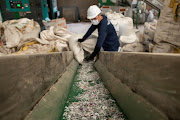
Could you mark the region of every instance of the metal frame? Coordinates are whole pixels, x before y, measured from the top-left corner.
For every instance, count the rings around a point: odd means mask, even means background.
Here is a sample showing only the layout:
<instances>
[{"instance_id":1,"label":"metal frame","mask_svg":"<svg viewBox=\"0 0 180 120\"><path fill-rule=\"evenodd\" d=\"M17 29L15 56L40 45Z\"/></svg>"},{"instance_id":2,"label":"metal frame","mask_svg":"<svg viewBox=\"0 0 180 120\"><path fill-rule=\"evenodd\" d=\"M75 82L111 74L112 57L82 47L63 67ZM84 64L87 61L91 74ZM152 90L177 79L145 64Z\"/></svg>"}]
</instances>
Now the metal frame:
<instances>
[{"instance_id":1,"label":"metal frame","mask_svg":"<svg viewBox=\"0 0 180 120\"><path fill-rule=\"evenodd\" d=\"M0 9L0 13L2 20L3 23L4 21L3 16L1 11L1 7Z\"/></svg>"},{"instance_id":2,"label":"metal frame","mask_svg":"<svg viewBox=\"0 0 180 120\"><path fill-rule=\"evenodd\" d=\"M30 7L29 0L6 0L6 6L8 11L11 12L26 12L30 11ZM24 9L14 9L10 7L9 1L22 1L22 2ZM28 4L28 7L24 7L26 6L23 4Z\"/></svg>"},{"instance_id":3,"label":"metal frame","mask_svg":"<svg viewBox=\"0 0 180 120\"><path fill-rule=\"evenodd\" d=\"M48 11L48 7L47 0L41 0L41 4L43 17L43 20L45 20L45 18L49 17Z\"/></svg>"}]
</instances>

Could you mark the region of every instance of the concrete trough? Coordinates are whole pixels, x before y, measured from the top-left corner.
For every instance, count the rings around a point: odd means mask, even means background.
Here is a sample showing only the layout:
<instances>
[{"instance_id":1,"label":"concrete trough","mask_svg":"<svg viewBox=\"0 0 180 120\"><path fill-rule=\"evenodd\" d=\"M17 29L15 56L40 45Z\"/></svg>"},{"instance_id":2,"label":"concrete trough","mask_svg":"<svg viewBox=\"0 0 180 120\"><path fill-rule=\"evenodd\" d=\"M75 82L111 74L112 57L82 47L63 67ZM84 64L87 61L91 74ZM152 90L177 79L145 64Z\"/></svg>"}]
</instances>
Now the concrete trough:
<instances>
[{"instance_id":1,"label":"concrete trough","mask_svg":"<svg viewBox=\"0 0 180 120\"><path fill-rule=\"evenodd\" d=\"M179 88L180 80L180 54L164 54L130 53L104 52L101 52L98 60L95 64L95 66L110 91L119 103L122 108L125 112L129 119L135 120L135 118L140 119L144 116L143 120L146 120L152 118L151 120L155 120L152 115L156 115L150 109L152 109L145 105L149 104L159 111L166 116L169 120L180 120L180 86ZM128 87L125 89L129 89L129 91L126 95L123 90L124 87ZM152 114L147 113L149 109L152 113ZM134 97L129 94L133 94L135 95Z\"/></svg>"},{"instance_id":2,"label":"concrete trough","mask_svg":"<svg viewBox=\"0 0 180 120\"><path fill-rule=\"evenodd\" d=\"M179 119L180 109L179 93L180 89L178 86L179 84L180 72L178 71L180 67L180 55L158 54L130 53L101 52L98 59L95 63L95 66L105 84L129 120L165 120L169 119L175 120ZM74 59L73 52L65 52L63 53L42 54L32 55L8 56L0 57L0 83L1 87L0 94L0 120L21 120L23 119L28 120L58 120L63 112L65 102L69 93L74 75L79 64Z\"/></svg>"}]
</instances>

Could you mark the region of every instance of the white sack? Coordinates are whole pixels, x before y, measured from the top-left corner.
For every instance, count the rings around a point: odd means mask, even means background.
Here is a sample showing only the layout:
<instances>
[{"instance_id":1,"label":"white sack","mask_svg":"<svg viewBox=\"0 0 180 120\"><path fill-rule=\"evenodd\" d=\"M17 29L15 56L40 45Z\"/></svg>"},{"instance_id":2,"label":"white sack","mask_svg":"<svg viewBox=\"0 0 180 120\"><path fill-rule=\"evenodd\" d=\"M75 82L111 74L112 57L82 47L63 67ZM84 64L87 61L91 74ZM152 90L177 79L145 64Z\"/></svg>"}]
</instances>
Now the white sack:
<instances>
[{"instance_id":1,"label":"white sack","mask_svg":"<svg viewBox=\"0 0 180 120\"><path fill-rule=\"evenodd\" d=\"M110 11L111 12L107 12L106 15L108 19L109 19L115 28L115 29L117 33L120 38L119 39L121 47L125 45L125 44L136 43L134 42L139 42L139 38L136 35L133 29L133 22L132 18L128 17L124 17L121 13L118 13Z\"/></svg>"},{"instance_id":2,"label":"white sack","mask_svg":"<svg viewBox=\"0 0 180 120\"><path fill-rule=\"evenodd\" d=\"M159 44L154 46L152 52L155 53L177 53L179 51L178 48L177 48L174 46L170 44L166 43L159 43Z\"/></svg>"},{"instance_id":3,"label":"white sack","mask_svg":"<svg viewBox=\"0 0 180 120\"><path fill-rule=\"evenodd\" d=\"M24 27L22 33L23 31L23 36L21 38L20 42L23 42L27 40L25 39L34 38L38 38L39 36L40 30L41 32L40 25L38 23L33 20L32 20L28 22L27 23Z\"/></svg>"},{"instance_id":4,"label":"white sack","mask_svg":"<svg viewBox=\"0 0 180 120\"><path fill-rule=\"evenodd\" d=\"M43 40L48 42L49 41L56 41L57 40L62 43L67 43L69 38L73 35L73 34L63 28L57 29L59 30L54 30L54 28L52 25L49 30L45 30L40 33L40 38Z\"/></svg>"},{"instance_id":5,"label":"white sack","mask_svg":"<svg viewBox=\"0 0 180 120\"><path fill-rule=\"evenodd\" d=\"M66 44L61 43L57 40L55 43L58 50L58 52L69 51L68 45Z\"/></svg>"},{"instance_id":6,"label":"white sack","mask_svg":"<svg viewBox=\"0 0 180 120\"><path fill-rule=\"evenodd\" d=\"M142 43L145 45L146 49L146 50L150 52L154 43L154 37L156 29L157 24L157 20L154 19L153 22L146 22L144 25L144 30Z\"/></svg>"},{"instance_id":7,"label":"white sack","mask_svg":"<svg viewBox=\"0 0 180 120\"><path fill-rule=\"evenodd\" d=\"M54 26L51 26L49 30L45 30L40 33L40 38L33 38L25 39L27 40L23 42L20 47L26 44L27 43L34 41L36 41L39 43L28 46L28 49L19 53L24 54L41 53L46 53L50 51L57 52L69 51L68 41L69 37L71 37L73 34L67 30L63 28L58 29L54 29Z\"/></svg>"},{"instance_id":8,"label":"white sack","mask_svg":"<svg viewBox=\"0 0 180 120\"><path fill-rule=\"evenodd\" d=\"M73 36L69 39L69 46L70 48L74 53L75 58L81 65L83 61L85 56L84 55L84 50L85 50L90 53L92 53L94 50L97 40L97 36L95 35L90 36L90 37L83 42L82 43L78 42L78 39L82 38L84 35L85 34L77 34Z\"/></svg>"},{"instance_id":9,"label":"white sack","mask_svg":"<svg viewBox=\"0 0 180 120\"><path fill-rule=\"evenodd\" d=\"M155 32L157 24L157 22L155 19L154 22L146 22L144 25L144 35L145 33L148 37L149 35L150 40L153 41L154 39Z\"/></svg>"},{"instance_id":10,"label":"white sack","mask_svg":"<svg viewBox=\"0 0 180 120\"><path fill-rule=\"evenodd\" d=\"M91 54L94 50L97 40L98 35L97 37L96 33L93 33L88 39L81 43L82 46L84 50L85 50Z\"/></svg>"},{"instance_id":11,"label":"white sack","mask_svg":"<svg viewBox=\"0 0 180 120\"><path fill-rule=\"evenodd\" d=\"M133 31L133 22L132 18L128 17L126 17L124 18L119 20L118 24L119 26L119 36L123 35L127 35L132 33Z\"/></svg>"},{"instance_id":12,"label":"white sack","mask_svg":"<svg viewBox=\"0 0 180 120\"><path fill-rule=\"evenodd\" d=\"M6 41L6 45L9 49L10 48L14 47L18 45L21 39L22 35L22 33L16 28L12 26L7 26L4 32L4 37L6 39L2 41Z\"/></svg>"},{"instance_id":13,"label":"white sack","mask_svg":"<svg viewBox=\"0 0 180 120\"><path fill-rule=\"evenodd\" d=\"M170 0L165 0L163 6L162 10L161 8L161 13L160 18L159 18L154 40L156 43L167 42L169 43L177 46L180 47L180 19L179 17L177 22L174 21L173 16L173 8L169 8ZM180 11L179 14L180 16Z\"/></svg>"},{"instance_id":14,"label":"white sack","mask_svg":"<svg viewBox=\"0 0 180 120\"><path fill-rule=\"evenodd\" d=\"M64 28L59 28L54 30L54 34L62 38L63 38L64 41L68 42L68 39L73 35L75 35L73 33Z\"/></svg>"},{"instance_id":15,"label":"white sack","mask_svg":"<svg viewBox=\"0 0 180 120\"><path fill-rule=\"evenodd\" d=\"M120 36L120 37L119 41L121 46L123 46L127 44L135 43L139 42L139 40L137 36L133 31L132 33L128 35L124 35Z\"/></svg>"},{"instance_id":16,"label":"white sack","mask_svg":"<svg viewBox=\"0 0 180 120\"><path fill-rule=\"evenodd\" d=\"M33 38L37 38L39 34L40 30L40 25L36 22L32 20L25 18L21 18L23 19L13 20L5 21L2 25L2 30L3 28L2 32L4 31L3 35L4 34L1 38L3 42L6 42L7 47L10 48L16 47L20 44L18 43L22 44L25 40L26 42L26 39Z\"/></svg>"},{"instance_id":17,"label":"white sack","mask_svg":"<svg viewBox=\"0 0 180 120\"><path fill-rule=\"evenodd\" d=\"M123 17L125 16L120 13L118 13L110 11L111 12L108 12L105 14L109 20L110 20L116 31L118 35L118 36L123 35L127 35L132 33L133 29L133 22L132 18L128 17Z\"/></svg>"},{"instance_id":18,"label":"white sack","mask_svg":"<svg viewBox=\"0 0 180 120\"><path fill-rule=\"evenodd\" d=\"M123 47L123 52L145 52L145 50L144 46L140 43L131 43L133 44L128 44L124 46Z\"/></svg>"},{"instance_id":19,"label":"white sack","mask_svg":"<svg viewBox=\"0 0 180 120\"><path fill-rule=\"evenodd\" d=\"M83 34L77 34L73 36L69 39L69 44L70 50L72 50L74 54L76 60L81 64L82 64L84 57L84 53L83 49L81 45L78 41L79 38L80 40L83 36Z\"/></svg>"}]
</instances>

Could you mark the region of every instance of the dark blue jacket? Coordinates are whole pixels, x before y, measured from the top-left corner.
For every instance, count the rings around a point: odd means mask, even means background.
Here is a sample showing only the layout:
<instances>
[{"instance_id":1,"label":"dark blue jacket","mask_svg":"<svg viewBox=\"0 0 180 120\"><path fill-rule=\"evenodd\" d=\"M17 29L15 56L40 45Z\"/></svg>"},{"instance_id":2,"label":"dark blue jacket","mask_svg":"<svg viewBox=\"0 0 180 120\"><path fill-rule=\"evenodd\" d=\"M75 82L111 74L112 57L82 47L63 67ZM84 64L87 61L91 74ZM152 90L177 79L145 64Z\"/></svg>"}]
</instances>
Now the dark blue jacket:
<instances>
[{"instance_id":1,"label":"dark blue jacket","mask_svg":"<svg viewBox=\"0 0 180 120\"><path fill-rule=\"evenodd\" d=\"M100 50L102 46L105 52L106 51L118 51L119 45L120 47L119 39L113 25L111 23L107 18L107 17L103 15L102 14L103 18L98 25L91 25L91 26L87 32L84 36L83 39L85 39L89 37L92 33L93 32L98 28L98 37L96 45L94 51L91 55L92 58L94 58Z\"/></svg>"}]
</instances>

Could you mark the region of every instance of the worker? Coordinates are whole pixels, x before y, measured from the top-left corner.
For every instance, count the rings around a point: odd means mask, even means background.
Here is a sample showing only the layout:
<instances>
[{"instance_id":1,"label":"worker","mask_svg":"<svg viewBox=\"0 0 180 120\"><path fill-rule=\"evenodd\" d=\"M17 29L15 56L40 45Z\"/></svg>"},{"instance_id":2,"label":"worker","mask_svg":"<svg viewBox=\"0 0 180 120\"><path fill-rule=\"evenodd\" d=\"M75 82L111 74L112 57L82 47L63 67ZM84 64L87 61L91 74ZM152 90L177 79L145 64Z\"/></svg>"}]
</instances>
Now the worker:
<instances>
[{"instance_id":1,"label":"worker","mask_svg":"<svg viewBox=\"0 0 180 120\"><path fill-rule=\"evenodd\" d=\"M120 45L118 37L114 27L110 21L109 21L105 15L101 15L101 11L97 5L93 5L89 7L87 11L87 18L90 19L90 20L92 24L88 31L87 32L83 37L82 39L78 39L78 42L82 42L86 40L93 32L94 31L98 28L98 37L96 45L94 50L92 54L91 55L86 57L85 59L87 62L90 61L94 60L94 57L98 54L101 49L101 46L104 50L105 51L118 51L118 49Z\"/></svg>"}]
</instances>

